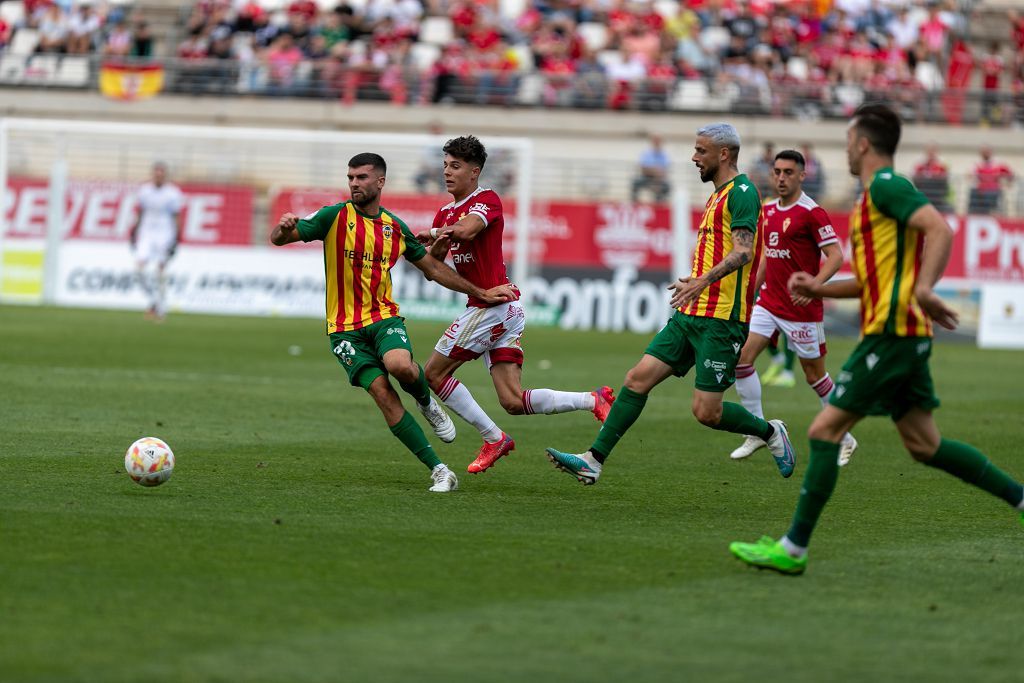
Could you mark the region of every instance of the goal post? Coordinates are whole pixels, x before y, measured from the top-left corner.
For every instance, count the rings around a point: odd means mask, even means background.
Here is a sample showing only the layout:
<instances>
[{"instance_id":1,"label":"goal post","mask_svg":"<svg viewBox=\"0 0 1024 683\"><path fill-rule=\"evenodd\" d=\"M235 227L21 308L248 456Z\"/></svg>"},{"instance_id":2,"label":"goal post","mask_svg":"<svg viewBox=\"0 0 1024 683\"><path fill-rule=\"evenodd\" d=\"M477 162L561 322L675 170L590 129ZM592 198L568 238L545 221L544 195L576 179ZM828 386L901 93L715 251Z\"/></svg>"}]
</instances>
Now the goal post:
<instances>
[{"instance_id":1,"label":"goal post","mask_svg":"<svg viewBox=\"0 0 1024 683\"><path fill-rule=\"evenodd\" d=\"M402 218L414 232L427 228L435 211L450 200L441 183L443 144L451 135L178 125L148 123L0 118L0 180L4 210L0 211L0 301L123 308L140 308L141 293L129 291L133 267L127 235L135 218L135 191L149 178L153 162L162 161L169 167L169 181L181 186L186 196L182 247L169 265L171 309L234 313L322 316L322 259L314 249L298 247L267 253L267 236L281 209L301 213L347 199L347 160L357 153L371 151L382 155L389 166L381 203ZM510 276L527 298L533 266L530 245L534 164L533 142L526 138L480 136L489 153L480 184L497 190L506 203L505 254ZM313 298L309 269L313 258L320 281L319 294ZM417 287L427 298L440 296L433 288Z\"/></svg>"}]
</instances>

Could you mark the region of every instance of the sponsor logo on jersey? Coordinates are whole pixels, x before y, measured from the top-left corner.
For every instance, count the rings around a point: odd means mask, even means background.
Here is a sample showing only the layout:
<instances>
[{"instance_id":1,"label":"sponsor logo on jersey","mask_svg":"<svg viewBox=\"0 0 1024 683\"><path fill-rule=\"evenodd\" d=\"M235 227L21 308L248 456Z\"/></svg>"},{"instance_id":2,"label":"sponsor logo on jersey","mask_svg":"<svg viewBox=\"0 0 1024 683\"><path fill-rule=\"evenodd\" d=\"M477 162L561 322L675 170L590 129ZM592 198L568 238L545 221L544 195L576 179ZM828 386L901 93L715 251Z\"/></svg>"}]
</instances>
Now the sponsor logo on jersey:
<instances>
[{"instance_id":1,"label":"sponsor logo on jersey","mask_svg":"<svg viewBox=\"0 0 1024 683\"><path fill-rule=\"evenodd\" d=\"M469 208L467 213L480 213L486 215L490 207L485 203L479 202L473 205Z\"/></svg>"},{"instance_id":2,"label":"sponsor logo on jersey","mask_svg":"<svg viewBox=\"0 0 1024 683\"><path fill-rule=\"evenodd\" d=\"M831 224L820 227L818 230L819 236L822 240L828 239L832 239L837 237L833 227Z\"/></svg>"},{"instance_id":3,"label":"sponsor logo on jersey","mask_svg":"<svg viewBox=\"0 0 1024 683\"><path fill-rule=\"evenodd\" d=\"M791 249L782 249L767 247L765 250L765 254L767 257L774 258L787 259L791 258Z\"/></svg>"},{"instance_id":4,"label":"sponsor logo on jersey","mask_svg":"<svg viewBox=\"0 0 1024 683\"><path fill-rule=\"evenodd\" d=\"M773 232L769 234L769 246L774 247L778 245L780 238L778 232Z\"/></svg>"}]
</instances>

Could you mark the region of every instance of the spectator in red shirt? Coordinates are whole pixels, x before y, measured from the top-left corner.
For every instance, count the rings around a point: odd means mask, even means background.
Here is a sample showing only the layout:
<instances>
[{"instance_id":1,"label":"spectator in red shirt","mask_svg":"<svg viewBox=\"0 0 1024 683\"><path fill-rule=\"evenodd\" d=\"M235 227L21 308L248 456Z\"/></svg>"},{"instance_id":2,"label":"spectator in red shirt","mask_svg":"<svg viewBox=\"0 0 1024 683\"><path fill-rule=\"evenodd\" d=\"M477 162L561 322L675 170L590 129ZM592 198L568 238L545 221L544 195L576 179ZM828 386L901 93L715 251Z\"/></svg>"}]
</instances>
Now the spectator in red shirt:
<instances>
[{"instance_id":1,"label":"spectator in red shirt","mask_svg":"<svg viewBox=\"0 0 1024 683\"><path fill-rule=\"evenodd\" d=\"M986 214L999 211L1001 204L1003 185L1015 178L1012 170L1004 164L993 160L991 147L984 147L980 150L981 160L974 170L975 185L971 192L968 212L972 214Z\"/></svg>"},{"instance_id":2,"label":"spectator in red shirt","mask_svg":"<svg viewBox=\"0 0 1024 683\"><path fill-rule=\"evenodd\" d=\"M981 67L983 82L982 109L982 117L983 123L997 123L1002 117L1000 103L1000 81L1005 68L1005 62L1000 54L999 43L993 42L990 46L989 51L982 60Z\"/></svg>"},{"instance_id":3,"label":"spectator in red shirt","mask_svg":"<svg viewBox=\"0 0 1024 683\"><path fill-rule=\"evenodd\" d=\"M914 167L912 179L917 188L941 211L947 212L951 209L948 201L949 195L949 175L947 166L939 159L937 146L933 143L926 147L924 159Z\"/></svg>"},{"instance_id":4,"label":"spectator in red shirt","mask_svg":"<svg viewBox=\"0 0 1024 683\"><path fill-rule=\"evenodd\" d=\"M303 17L307 23L312 23L316 18L319 12L317 4L312 0L294 0L288 6L287 11L288 15L299 15Z\"/></svg>"}]
</instances>

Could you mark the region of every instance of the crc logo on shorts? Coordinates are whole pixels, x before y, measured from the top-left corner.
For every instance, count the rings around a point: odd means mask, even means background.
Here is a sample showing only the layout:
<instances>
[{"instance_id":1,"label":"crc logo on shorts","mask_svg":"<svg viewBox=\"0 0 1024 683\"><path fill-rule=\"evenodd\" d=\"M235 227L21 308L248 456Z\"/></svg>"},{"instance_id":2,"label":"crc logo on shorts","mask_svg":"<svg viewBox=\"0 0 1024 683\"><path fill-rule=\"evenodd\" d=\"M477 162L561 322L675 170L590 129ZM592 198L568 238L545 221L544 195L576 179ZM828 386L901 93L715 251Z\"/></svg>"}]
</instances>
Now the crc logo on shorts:
<instances>
[{"instance_id":1,"label":"crc logo on shorts","mask_svg":"<svg viewBox=\"0 0 1024 683\"><path fill-rule=\"evenodd\" d=\"M354 360L355 350L351 342L343 339L333 350L334 354L345 364L352 367Z\"/></svg>"},{"instance_id":2,"label":"crc logo on shorts","mask_svg":"<svg viewBox=\"0 0 1024 683\"><path fill-rule=\"evenodd\" d=\"M808 344L816 341L815 331L809 327L796 327L790 331L789 337L797 344Z\"/></svg>"}]
</instances>

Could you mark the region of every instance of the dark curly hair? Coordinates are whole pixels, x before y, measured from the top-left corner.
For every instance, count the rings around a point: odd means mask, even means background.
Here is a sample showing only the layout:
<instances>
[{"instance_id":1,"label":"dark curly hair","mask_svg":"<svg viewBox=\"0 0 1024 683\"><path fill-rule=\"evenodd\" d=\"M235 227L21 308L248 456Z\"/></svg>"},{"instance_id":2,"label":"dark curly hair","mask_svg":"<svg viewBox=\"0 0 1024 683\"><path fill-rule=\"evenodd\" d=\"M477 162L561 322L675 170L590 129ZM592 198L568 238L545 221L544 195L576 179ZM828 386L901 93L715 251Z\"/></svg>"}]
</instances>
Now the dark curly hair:
<instances>
[{"instance_id":1,"label":"dark curly hair","mask_svg":"<svg viewBox=\"0 0 1024 683\"><path fill-rule=\"evenodd\" d=\"M455 158L468 163L475 164L483 168L487 158L487 153L485 147L475 136L469 135L448 140L443 147L443 152Z\"/></svg>"}]
</instances>

